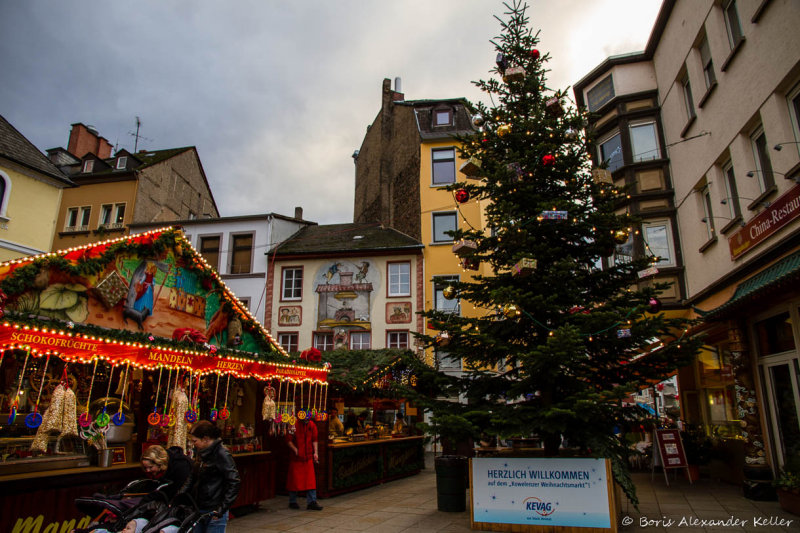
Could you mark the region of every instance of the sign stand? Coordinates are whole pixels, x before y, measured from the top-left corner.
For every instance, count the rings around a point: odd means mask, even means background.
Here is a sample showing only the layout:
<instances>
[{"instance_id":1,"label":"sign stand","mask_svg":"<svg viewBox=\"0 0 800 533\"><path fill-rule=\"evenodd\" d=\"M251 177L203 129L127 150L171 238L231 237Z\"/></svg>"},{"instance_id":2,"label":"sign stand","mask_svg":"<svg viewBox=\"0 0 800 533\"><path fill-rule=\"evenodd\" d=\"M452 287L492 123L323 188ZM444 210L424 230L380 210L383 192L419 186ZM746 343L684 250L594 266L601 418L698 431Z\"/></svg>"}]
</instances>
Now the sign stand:
<instances>
[{"instance_id":1,"label":"sign stand","mask_svg":"<svg viewBox=\"0 0 800 533\"><path fill-rule=\"evenodd\" d=\"M680 435L679 429L655 429L653 437L653 460L651 468L651 480L653 479L656 466L661 466L663 470L667 486L669 487L669 481L667 473L667 469L676 469L685 468L691 485L693 484Z\"/></svg>"}]
</instances>

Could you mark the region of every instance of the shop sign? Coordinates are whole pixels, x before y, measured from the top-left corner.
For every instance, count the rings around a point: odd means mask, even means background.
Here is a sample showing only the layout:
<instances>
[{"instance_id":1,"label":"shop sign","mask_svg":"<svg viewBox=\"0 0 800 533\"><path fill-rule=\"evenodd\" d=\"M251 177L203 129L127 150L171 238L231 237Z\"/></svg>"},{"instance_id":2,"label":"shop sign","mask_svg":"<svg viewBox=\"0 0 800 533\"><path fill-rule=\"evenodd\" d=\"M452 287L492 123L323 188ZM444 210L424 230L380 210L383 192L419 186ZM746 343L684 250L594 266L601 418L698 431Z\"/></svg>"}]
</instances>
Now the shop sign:
<instances>
[{"instance_id":1,"label":"shop sign","mask_svg":"<svg viewBox=\"0 0 800 533\"><path fill-rule=\"evenodd\" d=\"M800 184L788 191L729 238L729 246L732 261L748 252L761 242L785 226L800 215Z\"/></svg>"},{"instance_id":2,"label":"shop sign","mask_svg":"<svg viewBox=\"0 0 800 533\"><path fill-rule=\"evenodd\" d=\"M585 458L473 458L471 462L471 488L473 529L477 523L521 524L529 526L535 531L539 526L542 530L553 531L553 527L574 527L612 529L612 513L610 496L612 485L609 462L605 459Z\"/></svg>"},{"instance_id":3,"label":"shop sign","mask_svg":"<svg viewBox=\"0 0 800 533\"><path fill-rule=\"evenodd\" d=\"M655 433L658 452L663 461L663 466L665 469L674 468L684 468L688 466L679 430L677 429L658 429Z\"/></svg>"}]
</instances>

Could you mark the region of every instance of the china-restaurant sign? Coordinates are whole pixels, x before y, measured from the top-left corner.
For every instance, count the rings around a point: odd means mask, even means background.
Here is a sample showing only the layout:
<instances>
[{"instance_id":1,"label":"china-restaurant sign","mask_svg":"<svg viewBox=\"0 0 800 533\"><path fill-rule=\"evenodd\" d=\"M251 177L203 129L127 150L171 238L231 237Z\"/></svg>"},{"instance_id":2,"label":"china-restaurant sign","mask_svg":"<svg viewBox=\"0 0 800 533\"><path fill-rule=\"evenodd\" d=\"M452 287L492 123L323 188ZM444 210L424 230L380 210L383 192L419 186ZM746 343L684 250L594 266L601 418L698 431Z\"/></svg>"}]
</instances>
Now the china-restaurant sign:
<instances>
[{"instance_id":1,"label":"china-restaurant sign","mask_svg":"<svg viewBox=\"0 0 800 533\"><path fill-rule=\"evenodd\" d=\"M739 258L800 215L800 185L797 185L780 197L729 238L729 246L732 260Z\"/></svg>"}]
</instances>

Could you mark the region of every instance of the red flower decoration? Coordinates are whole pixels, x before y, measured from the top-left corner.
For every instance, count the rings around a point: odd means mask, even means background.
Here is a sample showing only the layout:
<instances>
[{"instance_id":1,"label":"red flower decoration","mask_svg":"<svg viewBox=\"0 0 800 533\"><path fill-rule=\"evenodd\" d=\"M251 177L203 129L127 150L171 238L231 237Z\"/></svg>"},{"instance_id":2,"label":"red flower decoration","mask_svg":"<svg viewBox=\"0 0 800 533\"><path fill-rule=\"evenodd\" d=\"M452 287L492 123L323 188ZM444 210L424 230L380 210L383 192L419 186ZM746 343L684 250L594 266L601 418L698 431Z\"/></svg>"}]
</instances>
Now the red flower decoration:
<instances>
[{"instance_id":1,"label":"red flower decoration","mask_svg":"<svg viewBox=\"0 0 800 533\"><path fill-rule=\"evenodd\" d=\"M300 358L312 362L317 362L321 361L321 351L313 347L303 351L300 355Z\"/></svg>"},{"instance_id":2,"label":"red flower decoration","mask_svg":"<svg viewBox=\"0 0 800 533\"><path fill-rule=\"evenodd\" d=\"M553 166L555 163L555 157L551 154L547 154L542 157L542 164L545 166Z\"/></svg>"},{"instance_id":3,"label":"red flower decoration","mask_svg":"<svg viewBox=\"0 0 800 533\"><path fill-rule=\"evenodd\" d=\"M540 56L540 51L539 53L538 49L532 49L530 52L530 56L531 56L533 60L538 60Z\"/></svg>"},{"instance_id":4,"label":"red flower decoration","mask_svg":"<svg viewBox=\"0 0 800 533\"><path fill-rule=\"evenodd\" d=\"M464 203L468 201L470 197L469 192L465 189L459 189L455 194L455 198L458 203Z\"/></svg>"}]
</instances>

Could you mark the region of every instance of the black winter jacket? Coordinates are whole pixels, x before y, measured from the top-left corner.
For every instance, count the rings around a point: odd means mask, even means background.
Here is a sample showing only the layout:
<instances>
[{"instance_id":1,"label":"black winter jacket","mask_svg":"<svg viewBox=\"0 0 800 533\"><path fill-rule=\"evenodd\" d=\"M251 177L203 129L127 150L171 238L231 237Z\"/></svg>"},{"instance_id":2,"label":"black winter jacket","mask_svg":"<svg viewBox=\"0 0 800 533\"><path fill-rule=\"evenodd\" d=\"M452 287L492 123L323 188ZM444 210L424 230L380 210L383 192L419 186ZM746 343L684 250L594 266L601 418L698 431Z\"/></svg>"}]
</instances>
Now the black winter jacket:
<instances>
[{"instance_id":1,"label":"black winter jacket","mask_svg":"<svg viewBox=\"0 0 800 533\"><path fill-rule=\"evenodd\" d=\"M162 479L164 481L171 481L170 485L165 491L169 498L173 498L177 494L183 492L188 489L193 465L192 460L184 453L183 449L177 446L173 446L167 450L168 456L168 467Z\"/></svg>"},{"instance_id":2,"label":"black winter jacket","mask_svg":"<svg viewBox=\"0 0 800 533\"><path fill-rule=\"evenodd\" d=\"M198 452L194 462L192 478L192 493L199 508L206 511L215 511L219 514L223 514L228 511L238 495L240 487L240 478L234 461L230 453L223 445L221 440L218 440L207 448Z\"/></svg>"}]
</instances>

